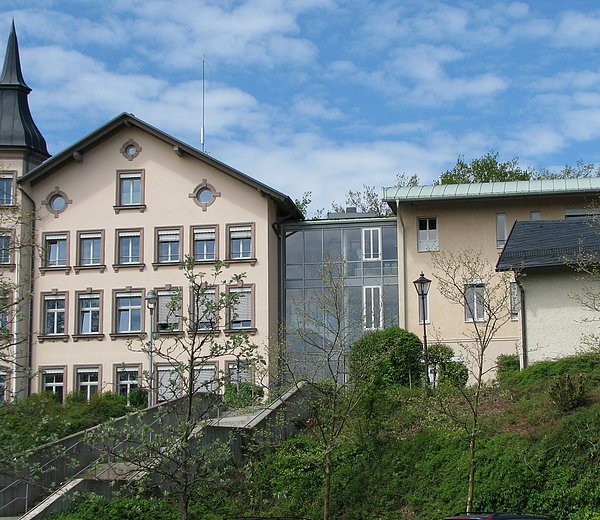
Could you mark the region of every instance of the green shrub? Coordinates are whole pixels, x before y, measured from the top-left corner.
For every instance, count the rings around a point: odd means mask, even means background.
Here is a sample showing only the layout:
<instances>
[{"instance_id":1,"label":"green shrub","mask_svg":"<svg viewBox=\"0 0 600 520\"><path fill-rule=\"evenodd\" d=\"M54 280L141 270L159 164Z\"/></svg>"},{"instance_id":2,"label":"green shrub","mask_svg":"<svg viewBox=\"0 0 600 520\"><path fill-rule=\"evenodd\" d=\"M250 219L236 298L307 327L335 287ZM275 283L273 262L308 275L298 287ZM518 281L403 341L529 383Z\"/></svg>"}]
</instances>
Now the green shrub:
<instances>
[{"instance_id":1,"label":"green shrub","mask_svg":"<svg viewBox=\"0 0 600 520\"><path fill-rule=\"evenodd\" d=\"M568 412L584 404L587 396L587 392L588 380L587 376L580 374L572 374L566 373L555 377L550 383L548 391L552 401L558 408L561 412Z\"/></svg>"},{"instance_id":2,"label":"green shrub","mask_svg":"<svg viewBox=\"0 0 600 520\"><path fill-rule=\"evenodd\" d=\"M356 381L371 381L375 380L384 385L418 386L422 379L423 366L422 357L422 342L416 335L398 327L391 327L386 329L366 334L357 341L351 348L349 362L351 377Z\"/></svg>"},{"instance_id":3,"label":"green shrub","mask_svg":"<svg viewBox=\"0 0 600 520\"><path fill-rule=\"evenodd\" d=\"M263 397L263 390L261 387L254 385L249 382L241 382L237 384L233 383L226 384L223 399L226 406L230 408L243 408L251 406Z\"/></svg>"},{"instance_id":4,"label":"green shrub","mask_svg":"<svg viewBox=\"0 0 600 520\"><path fill-rule=\"evenodd\" d=\"M497 378L501 381L506 378L507 375L512 374L519 372L520 368L520 363L518 355L514 354L503 354L498 356L496 362Z\"/></svg>"},{"instance_id":5,"label":"green shrub","mask_svg":"<svg viewBox=\"0 0 600 520\"><path fill-rule=\"evenodd\" d=\"M450 361L441 366L440 370L439 383L453 386L459 388L463 388L467 385L469 374L468 370L464 362L460 361Z\"/></svg>"}]
</instances>

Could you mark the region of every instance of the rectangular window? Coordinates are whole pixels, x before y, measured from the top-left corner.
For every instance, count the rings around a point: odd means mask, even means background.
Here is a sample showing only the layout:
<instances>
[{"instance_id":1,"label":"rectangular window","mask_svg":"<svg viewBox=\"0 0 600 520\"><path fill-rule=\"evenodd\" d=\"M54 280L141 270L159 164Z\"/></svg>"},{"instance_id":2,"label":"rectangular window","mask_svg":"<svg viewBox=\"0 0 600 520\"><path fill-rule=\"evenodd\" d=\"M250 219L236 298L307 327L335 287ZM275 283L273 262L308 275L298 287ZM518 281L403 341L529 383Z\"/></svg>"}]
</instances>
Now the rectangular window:
<instances>
[{"instance_id":1,"label":"rectangular window","mask_svg":"<svg viewBox=\"0 0 600 520\"><path fill-rule=\"evenodd\" d=\"M191 305L190 314L192 322L197 326L196 331L205 331L214 330L218 328L217 295L217 289L213 287L204 288L201 286L195 288L191 295Z\"/></svg>"},{"instance_id":2,"label":"rectangular window","mask_svg":"<svg viewBox=\"0 0 600 520\"><path fill-rule=\"evenodd\" d=\"M229 361L227 364L227 371L228 379L229 383L234 384L243 382L247 382L251 381L248 362L245 360L237 360L235 361Z\"/></svg>"},{"instance_id":3,"label":"rectangular window","mask_svg":"<svg viewBox=\"0 0 600 520\"><path fill-rule=\"evenodd\" d=\"M143 204L142 177L142 172L118 172L118 196L117 198L119 206L138 206Z\"/></svg>"},{"instance_id":4,"label":"rectangular window","mask_svg":"<svg viewBox=\"0 0 600 520\"><path fill-rule=\"evenodd\" d=\"M0 232L0 264L11 264L11 234L6 232Z\"/></svg>"},{"instance_id":5,"label":"rectangular window","mask_svg":"<svg viewBox=\"0 0 600 520\"><path fill-rule=\"evenodd\" d=\"M0 205L12 205L14 201L13 200L13 176L9 174L0 174Z\"/></svg>"},{"instance_id":6,"label":"rectangular window","mask_svg":"<svg viewBox=\"0 0 600 520\"><path fill-rule=\"evenodd\" d=\"M363 229L362 237L363 239L363 260L367 261L372 260L381 260L381 229L377 228L373 228L369 229Z\"/></svg>"},{"instance_id":7,"label":"rectangular window","mask_svg":"<svg viewBox=\"0 0 600 520\"><path fill-rule=\"evenodd\" d=\"M496 213L496 248L503 248L506 242L506 228L507 218L505 213Z\"/></svg>"},{"instance_id":8,"label":"rectangular window","mask_svg":"<svg viewBox=\"0 0 600 520\"><path fill-rule=\"evenodd\" d=\"M510 282L510 308L511 320L515 321L519 319L519 315L521 307L520 291L517 282Z\"/></svg>"},{"instance_id":9,"label":"rectangular window","mask_svg":"<svg viewBox=\"0 0 600 520\"><path fill-rule=\"evenodd\" d=\"M156 332L168 332L179 331L181 328L181 293L177 290L158 290L157 293L158 297L158 301L156 309Z\"/></svg>"},{"instance_id":10,"label":"rectangular window","mask_svg":"<svg viewBox=\"0 0 600 520\"><path fill-rule=\"evenodd\" d=\"M129 404L129 398L132 390L139 387L139 368L125 367L123 368L117 368L117 394L127 398Z\"/></svg>"},{"instance_id":11,"label":"rectangular window","mask_svg":"<svg viewBox=\"0 0 600 520\"><path fill-rule=\"evenodd\" d=\"M193 229L193 253L195 261L210 261L216 259L216 228L212 227L213 228L197 228Z\"/></svg>"},{"instance_id":12,"label":"rectangular window","mask_svg":"<svg viewBox=\"0 0 600 520\"><path fill-rule=\"evenodd\" d=\"M216 366L211 364L204 364L206 365L194 366L194 388L195 392L206 393L214 391L218 386Z\"/></svg>"},{"instance_id":13,"label":"rectangular window","mask_svg":"<svg viewBox=\"0 0 600 520\"><path fill-rule=\"evenodd\" d=\"M141 264L141 231L120 231L118 234L118 264Z\"/></svg>"},{"instance_id":14,"label":"rectangular window","mask_svg":"<svg viewBox=\"0 0 600 520\"><path fill-rule=\"evenodd\" d=\"M423 324L425 319L425 323L430 323L429 316L429 293L423 298L417 296L418 300L419 318L419 324Z\"/></svg>"},{"instance_id":15,"label":"rectangular window","mask_svg":"<svg viewBox=\"0 0 600 520\"><path fill-rule=\"evenodd\" d=\"M246 259L252 257L252 226L248 225L243 226L229 226L229 259Z\"/></svg>"},{"instance_id":16,"label":"rectangular window","mask_svg":"<svg viewBox=\"0 0 600 520\"><path fill-rule=\"evenodd\" d=\"M83 266L102 265L102 233L98 232L91 233L79 233L79 252L78 265Z\"/></svg>"},{"instance_id":17,"label":"rectangular window","mask_svg":"<svg viewBox=\"0 0 600 520\"><path fill-rule=\"evenodd\" d=\"M363 288L363 314L364 328L369 330L380 329L383 325L382 321L383 316L382 307L382 292L380 286L367 286Z\"/></svg>"},{"instance_id":18,"label":"rectangular window","mask_svg":"<svg viewBox=\"0 0 600 520\"><path fill-rule=\"evenodd\" d=\"M8 336L11 332L10 327L9 313L12 309L12 302L10 298L6 297L0 297L0 338Z\"/></svg>"},{"instance_id":19,"label":"rectangular window","mask_svg":"<svg viewBox=\"0 0 600 520\"><path fill-rule=\"evenodd\" d=\"M65 335L66 295L45 295L43 300L44 312L43 334L48 336L55 335Z\"/></svg>"},{"instance_id":20,"label":"rectangular window","mask_svg":"<svg viewBox=\"0 0 600 520\"><path fill-rule=\"evenodd\" d=\"M530 211L530 220L534 221L541 220L541 211Z\"/></svg>"},{"instance_id":21,"label":"rectangular window","mask_svg":"<svg viewBox=\"0 0 600 520\"><path fill-rule=\"evenodd\" d=\"M428 217L426 218L418 218L418 251L436 251L439 249L438 244L438 239L437 218L433 217Z\"/></svg>"},{"instance_id":22,"label":"rectangular window","mask_svg":"<svg viewBox=\"0 0 600 520\"><path fill-rule=\"evenodd\" d=\"M176 370L171 367L157 367L157 401L162 402L175 399L181 395L180 382L180 378Z\"/></svg>"},{"instance_id":23,"label":"rectangular window","mask_svg":"<svg viewBox=\"0 0 600 520\"><path fill-rule=\"evenodd\" d=\"M485 284L481 283L467 284L464 289L465 299L465 322L484 321L486 320L485 311Z\"/></svg>"},{"instance_id":24,"label":"rectangular window","mask_svg":"<svg viewBox=\"0 0 600 520\"><path fill-rule=\"evenodd\" d=\"M76 374L76 380L77 390L85 395L87 400L89 400L98 393L99 383L99 373L98 369L92 368L86 368L84 369L77 369Z\"/></svg>"},{"instance_id":25,"label":"rectangular window","mask_svg":"<svg viewBox=\"0 0 600 520\"><path fill-rule=\"evenodd\" d=\"M115 297L116 313L116 333L140 333L142 329L141 317L142 319L142 297L141 293L116 293Z\"/></svg>"},{"instance_id":26,"label":"rectangular window","mask_svg":"<svg viewBox=\"0 0 600 520\"><path fill-rule=\"evenodd\" d=\"M80 294L78 297L78 334L84 335L87 334L100 334L100 312L101 308L100 303L100 294Z\"/></svg>"},{"instance_id":27,"label":"rectangular window","mask_svg":"<svg viewBox=\"0 0 600 520\"><path fill-rule=\"evenodd\" d=\"M44 235L45 257L45 267L62 267L67 266L67 234L57 234L55 235Z\"/></svg>"},{"instance_id":28,"label":"rectangular window","mask_svg":"<svg viewBox=\"0 0 600 520\"><path fill-rule=\"evenodd\" d=\"M170 230L157 230L157 263L166 263L179 262L180 258L180 231L177 229Z\"/></svg>"},{"instance_id":29,"label":"rectangular window","mask_svg":"<svg viewBox=\"0 0 600 520\"><path fill-rule=\"evenodd\" d=\"M253 308L252 303L252 289L249 287L245 287L241 288L230 288L229 290L230 294L236 295L237 300L230 314L229 329L247 329L253 327L252 312Z\"/></svg>"},{"instance_id":30,"label":"rectangular window","mask_svg":"<svg viewBox=\"0 0 600 520\"><path fill-rule=\"evenodd\" d=\"M51 392L57 401L62 402L64 393L64 373L62 369L49 369L43 371L42 378L42 392Z\"/></svg>"},{"instance_id":31,"label":"rectangular window","mask_svg":"<svg viewBox=\"0 0 600 520\"><path fill-rule=\"evenodd\" d=\"M8 382L7 373L4 371L0 370L0 405L2 405L5 401L6 403L7 388Z\"/></svg>"}]
</instances>

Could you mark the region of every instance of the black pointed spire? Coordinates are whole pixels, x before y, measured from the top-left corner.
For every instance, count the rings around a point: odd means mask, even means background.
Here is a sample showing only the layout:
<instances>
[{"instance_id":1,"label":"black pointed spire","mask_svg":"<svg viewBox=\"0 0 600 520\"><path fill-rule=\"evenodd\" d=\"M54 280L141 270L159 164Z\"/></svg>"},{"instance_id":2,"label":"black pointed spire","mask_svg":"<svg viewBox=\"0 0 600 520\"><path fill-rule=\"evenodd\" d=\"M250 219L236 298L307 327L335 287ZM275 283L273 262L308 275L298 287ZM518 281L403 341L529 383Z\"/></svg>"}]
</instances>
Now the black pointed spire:
<instances>
[{"instance_id":1,"label":"black pointed spire","mask_svg":"<svg viewBox=\"0 0 600 520\"><path fill-rule=\"evenodd\" d=\"M0 77L0 84L7 85L21 86L29 92L32 91L26 84L22 74L15 25L13 19L11 31L9 36L2 75Z\"/></svg>"},{"instance_id":2,"label":"black pointed spire","mask_svg":"<svg viewBox=\"0 0 600 520\"><path fill-rule=\"evenodd\" d=\"M3 70L0 79L0 149L12 148L25 149L41 154L43 160L49 156L45 140L34 122L30 112L27 96L31 90L25 82L21 68L15 25L13 20L11 31L9 36Z\"/></svg>"}]
</instances>

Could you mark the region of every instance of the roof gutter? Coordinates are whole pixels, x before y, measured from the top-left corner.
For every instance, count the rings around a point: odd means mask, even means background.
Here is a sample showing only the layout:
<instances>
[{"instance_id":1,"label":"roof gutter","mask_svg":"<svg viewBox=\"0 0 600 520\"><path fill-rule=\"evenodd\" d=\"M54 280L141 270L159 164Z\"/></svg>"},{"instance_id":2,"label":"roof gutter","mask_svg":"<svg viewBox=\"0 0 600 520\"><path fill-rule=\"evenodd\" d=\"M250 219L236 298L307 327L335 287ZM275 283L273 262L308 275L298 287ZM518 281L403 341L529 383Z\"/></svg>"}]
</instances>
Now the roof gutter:
<instances>
[{"instance_id":1,"label":"roof gutter","mask_svg":"<svg viewBox=\"0 0 600 520\"><path fill-rule=\"evenodd\" d=\"M528 366L528 354L527 335L526 310L526 302L525 291L523 286L521 282L521 277L516 272L515 276L515 280L519 289L520 293L520 302L521 324L521 334L522 360L521 358L522 370Z\"/></svg>"}]
</instances>

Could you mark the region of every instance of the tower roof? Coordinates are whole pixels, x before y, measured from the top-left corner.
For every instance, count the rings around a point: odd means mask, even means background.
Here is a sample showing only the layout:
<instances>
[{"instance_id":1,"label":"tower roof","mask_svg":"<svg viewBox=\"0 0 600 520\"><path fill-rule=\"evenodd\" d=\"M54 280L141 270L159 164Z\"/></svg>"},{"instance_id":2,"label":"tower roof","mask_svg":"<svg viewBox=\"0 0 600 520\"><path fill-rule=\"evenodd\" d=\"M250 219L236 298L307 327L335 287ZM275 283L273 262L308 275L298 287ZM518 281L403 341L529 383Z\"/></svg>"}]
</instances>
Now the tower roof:
<instances>
[{"instance_id":1,"label":"tower roof","mask_svg":"<svg viewBox=\"0 0 600 520\"><path fill-rule=\"evenodd\" d=\"M0 148L27 149L39 153L45 158L49 156L45 140L34 122L29 108L27 96L31 90L25 82L21 68L15 25L13 21L8 41L3 70L0 79Z\"/></svg>"}]
</instances>

